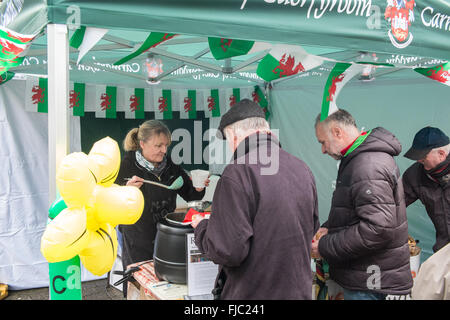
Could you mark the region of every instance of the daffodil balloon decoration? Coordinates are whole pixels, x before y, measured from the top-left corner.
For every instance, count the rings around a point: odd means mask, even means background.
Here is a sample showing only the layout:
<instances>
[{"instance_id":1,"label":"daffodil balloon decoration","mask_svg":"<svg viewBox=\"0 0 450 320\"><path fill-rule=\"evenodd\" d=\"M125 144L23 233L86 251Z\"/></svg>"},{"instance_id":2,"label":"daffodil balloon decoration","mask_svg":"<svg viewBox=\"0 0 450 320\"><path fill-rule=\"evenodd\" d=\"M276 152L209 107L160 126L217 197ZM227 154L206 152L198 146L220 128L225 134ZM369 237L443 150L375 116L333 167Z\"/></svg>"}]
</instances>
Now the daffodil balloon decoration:
<instances>
[{"instance_id":1,"label":"daffodil balloon decoration","mask_svg":"<svg viewBox=\"0 0 450 320\"><path fill-rule=\"evenodd\" d=\"M49 222L41 239L41 252L49 263L61 262L72 258L78 255L84 267L94 275L102 275L111 270L117 255L117 235L114 227L119 224L134 224L140 217L144 207L144 197L138 188L130 186L119 186L114 184L120 168L120 152L117 142L108 136L96 142L88 154L81 152L71 153L64 158L57 170L56 177L56 184L64 204L61 211Z\"/></svg>"}]
</instances>

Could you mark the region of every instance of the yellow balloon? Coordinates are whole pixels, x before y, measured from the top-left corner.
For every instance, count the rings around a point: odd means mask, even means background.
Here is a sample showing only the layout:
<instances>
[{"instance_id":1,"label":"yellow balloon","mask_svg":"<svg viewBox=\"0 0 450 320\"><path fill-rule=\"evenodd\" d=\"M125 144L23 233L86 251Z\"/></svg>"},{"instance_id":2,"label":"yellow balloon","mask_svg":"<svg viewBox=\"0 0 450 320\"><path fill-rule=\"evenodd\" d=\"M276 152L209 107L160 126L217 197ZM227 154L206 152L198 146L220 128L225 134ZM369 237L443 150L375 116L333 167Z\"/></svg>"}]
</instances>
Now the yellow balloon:
<instances>
[{"instance_id":1,"label":"yellow balloon","mask_svg":"<svg viewBox=\"0 0 450 320\"><path fill-rule=\"evenodd\" d=\"M117 255L117 249L118 245L117 240L117 235L114 227L109 224L102 224L98 230L94 231L89 231L89 242L86 248L79 253L80 259L86 269L90 271L92 274L100 276L111 270Z\"/></svg>"},{"instance_id":2,"label":"yellow balloon","mask_svg":"<svg viewBox=\"0 0 450 320\"><path fill-rule=\"evenodd\" d=\"M84 208L67 208L62 211L48 224L44 233L41 239L41 252L48 262L58 262L68 260L76 255L87 245L89 238L86 228L86 213Z\"/></svg>"},{"instance_id":3,"label":"yellow balloon","mask_svg":"<svg viewBox=\"0 0 450 320\"><path fill-rule=\"evenodd\" d=\"M106 186L111 186L116 179L120 168L120 150L117 142L109 137L105 137L94 144L90 151L88 155L90 163L90 168L97 180L97 184L100 184Z\"/></svg>"},{"instance_id":4,"label":"yellow balloon","mask_svg":"<svg viewBox=\"0 0 450 320\"><path fill-rule=\"evenodd\" d=\"M144 207L144 198L139 188L130 186L112 186L110 187L96 188L95 208L96 220L100 222L107 222L114 226L120 224L133 224L138 221L142 214Z\"/></svg>"},{"instance_id":5,"label":"yellow balloon","mask_svg":"<svg viewBox=\"0 0 450 320\"><path fill-rule=\"evenodd\" d=\"M88 159L87 155L81 152L76 152L68 155L63 159L57 171L56 178L56 184L61 196L68 207L84 206L84 204L88 202L92 195L93 190L96 184L95 179L88 166Z\"/></svg>"}]
</instances>

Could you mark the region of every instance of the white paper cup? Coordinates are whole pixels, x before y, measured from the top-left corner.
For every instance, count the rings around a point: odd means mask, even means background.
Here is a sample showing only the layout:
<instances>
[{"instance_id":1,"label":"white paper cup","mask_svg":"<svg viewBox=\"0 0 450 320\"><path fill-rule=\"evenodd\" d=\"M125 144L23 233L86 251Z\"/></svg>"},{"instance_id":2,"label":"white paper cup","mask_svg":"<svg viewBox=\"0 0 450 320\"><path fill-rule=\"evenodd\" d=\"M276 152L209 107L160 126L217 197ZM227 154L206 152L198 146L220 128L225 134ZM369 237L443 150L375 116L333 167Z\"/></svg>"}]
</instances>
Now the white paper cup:
<instances>
[{"instance_id":1,"label":"white paper cup","mask_svg":"<svg viewBox=\"0 0 450 320\"><path fill-rule=\"evenodd\" d=\"M197 169L199 170L192 170L191 173L193 186L196 188L204 188L205 186L205 181L208 177L209 175L209 171L205 170L201 170Z\"/></svg>"}]
</instances>

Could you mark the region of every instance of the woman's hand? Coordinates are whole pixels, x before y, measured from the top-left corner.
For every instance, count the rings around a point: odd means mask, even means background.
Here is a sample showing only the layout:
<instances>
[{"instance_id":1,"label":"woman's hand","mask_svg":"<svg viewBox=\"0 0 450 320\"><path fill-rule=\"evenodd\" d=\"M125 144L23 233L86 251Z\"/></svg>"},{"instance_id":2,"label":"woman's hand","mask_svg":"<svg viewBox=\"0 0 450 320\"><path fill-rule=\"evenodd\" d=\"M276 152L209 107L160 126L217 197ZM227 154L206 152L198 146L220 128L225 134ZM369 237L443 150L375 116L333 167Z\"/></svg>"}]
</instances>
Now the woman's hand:
<instances>
[{"instance_id":1,"label":"woman's hand","mask_svg":"<svg viewBox=\"0 0 450 320\"><path fill-rule=\"evenodd\" d=\"M204 183L206 188L207 186L208 188L210 181L209 176L205 181ZM200 188L195 188L196 191L200 192L204 190L204 187Z\"/></svg>"},{"instance_id":2,"label":"woman's hand","mask_svg":"<svg viewBox=\"0 0 450 320\"><path fill-rule=\"evenodd\" d=\"M202 215L198 214L196 214L192 216L192 219L191 226L195 229L200 222L204 219L205 219Z\"/></svg>"},{"instance_id":3,"label":"woman's hand","mask_svg":"<svg viewBox=\"0 0 450 320\"><path fill-rule=\"evenodd\" d=\"M127 181L126 186L134 186L138 188L140 188L143 184L144 179L137 176L133 176L130 180Z\"/></svg>"}]
</instances>

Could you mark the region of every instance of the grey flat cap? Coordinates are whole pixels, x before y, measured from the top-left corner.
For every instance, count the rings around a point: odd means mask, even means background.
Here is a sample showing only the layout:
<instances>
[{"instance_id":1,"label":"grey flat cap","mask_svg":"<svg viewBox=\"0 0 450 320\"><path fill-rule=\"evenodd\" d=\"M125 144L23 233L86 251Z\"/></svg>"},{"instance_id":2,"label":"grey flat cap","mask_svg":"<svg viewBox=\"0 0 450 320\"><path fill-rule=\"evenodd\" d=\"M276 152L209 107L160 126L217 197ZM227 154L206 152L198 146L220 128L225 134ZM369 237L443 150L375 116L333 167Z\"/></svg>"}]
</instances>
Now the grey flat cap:
<instances>
[{"instance_id":1,"label":"grey flat cap","mask_svg":"<svg viewBox=\"0 0 450 320\"><path fill-rule=\"evenodd\" d=\"M243 120L249 118L256 117L265 118L265 114L262 108L256 103L248 99L244 99L234 104L222 117L218 129L216 136L217 138L225 140L226 138L223 131L225 127L238 121Z\"/></svg>"}]
</instances>

